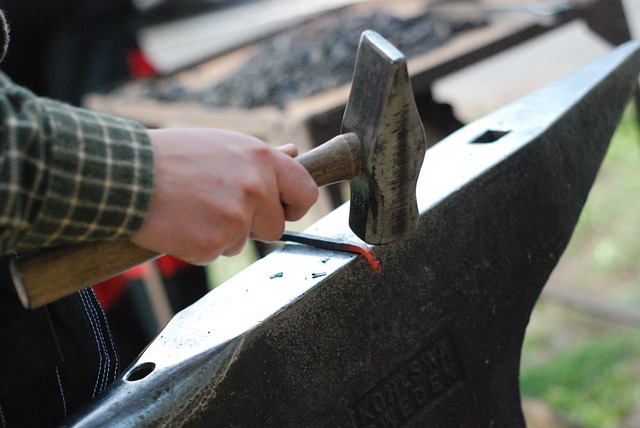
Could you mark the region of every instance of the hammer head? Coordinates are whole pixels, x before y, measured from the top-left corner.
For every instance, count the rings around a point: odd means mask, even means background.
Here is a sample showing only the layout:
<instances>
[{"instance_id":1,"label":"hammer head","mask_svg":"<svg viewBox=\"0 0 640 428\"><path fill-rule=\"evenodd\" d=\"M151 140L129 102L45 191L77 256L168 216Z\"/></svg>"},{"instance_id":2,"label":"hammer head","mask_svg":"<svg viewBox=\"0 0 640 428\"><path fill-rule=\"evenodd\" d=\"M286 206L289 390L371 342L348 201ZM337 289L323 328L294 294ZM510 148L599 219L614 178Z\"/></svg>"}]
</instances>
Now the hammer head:
<instances>
[{"instance_id":1,"label":"hammer head","mask_svg":"<svg viewBox=\"0 0 640 428\"><path fill-rule=\"evenodd\" d=\"M390 243L401 238L416 227L419 216L416 198L416 184L426 149L426 139L413 94L404 55L380 35L372 31L365 31L361 36L350 94L342 122L342 133L353 132L360 138L362 154L362 174L350 181L351 195L349 224L354 233L366 242L374 245Z\"/></svg>"}]
</instances>

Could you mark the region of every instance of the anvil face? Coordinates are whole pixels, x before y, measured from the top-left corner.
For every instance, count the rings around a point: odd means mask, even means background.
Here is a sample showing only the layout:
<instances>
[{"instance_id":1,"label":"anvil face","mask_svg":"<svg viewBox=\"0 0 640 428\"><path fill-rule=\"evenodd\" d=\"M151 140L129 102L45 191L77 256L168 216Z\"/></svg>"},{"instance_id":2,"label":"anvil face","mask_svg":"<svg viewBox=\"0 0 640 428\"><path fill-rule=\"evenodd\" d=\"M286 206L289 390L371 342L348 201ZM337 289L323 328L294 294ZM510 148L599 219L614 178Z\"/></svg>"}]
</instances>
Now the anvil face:
<instances>
[{"instance_id":1,"label":"anvil face","mask_svg":"<svg viewBox=\"0 0 640 428\"><path fill-rule=\"evenodd\" d=\"M428 151L418 185L418 201L421 213L418 229L402 241L376 249L382 262L382 275L374 275L362 257L291 244L267 256L177 315L127 372L106 393L68 422L69 426L261 426L293 427L500 426L523 426L518 379L521 344L532 307L569 240L609 142L640 72L640 43L628 43L576 73L461 129ZM347 225L348 207L344 205L308 230L309 234L333 236L350 235Z\"/></svg>"}]
</instances>

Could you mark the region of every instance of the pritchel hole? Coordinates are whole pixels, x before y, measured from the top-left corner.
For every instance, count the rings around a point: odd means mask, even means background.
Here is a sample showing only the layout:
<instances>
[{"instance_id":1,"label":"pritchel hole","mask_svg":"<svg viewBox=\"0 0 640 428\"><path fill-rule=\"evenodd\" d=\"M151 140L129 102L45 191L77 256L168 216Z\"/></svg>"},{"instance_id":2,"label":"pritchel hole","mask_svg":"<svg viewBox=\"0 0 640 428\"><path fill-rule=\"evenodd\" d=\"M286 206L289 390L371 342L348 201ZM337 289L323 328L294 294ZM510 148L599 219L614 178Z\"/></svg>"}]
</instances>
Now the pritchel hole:
<instances>
[{"instance_id":1,"label":"pritchel hole","mask_svg":"<svg viewBox=\"0 0 640 428\"><path fill-rule=\"evenodd\" d=\"M127 381L137 381L143 379L153 372L156 366L154 362L147 362L133 368L127 375L126 378Z\"/></svg>"},{"instance_id":2,"label":"pritchel hole","mask_svg":"<svg viewBox=\"0 0 640 428\"><path fill-rule=\"evenodd\" d=\"M475 144L484 144L491 143L495 142L506 135L512 131L489 130L488 130L475 139L470 143Z\"/></svg>"}]
</instances>

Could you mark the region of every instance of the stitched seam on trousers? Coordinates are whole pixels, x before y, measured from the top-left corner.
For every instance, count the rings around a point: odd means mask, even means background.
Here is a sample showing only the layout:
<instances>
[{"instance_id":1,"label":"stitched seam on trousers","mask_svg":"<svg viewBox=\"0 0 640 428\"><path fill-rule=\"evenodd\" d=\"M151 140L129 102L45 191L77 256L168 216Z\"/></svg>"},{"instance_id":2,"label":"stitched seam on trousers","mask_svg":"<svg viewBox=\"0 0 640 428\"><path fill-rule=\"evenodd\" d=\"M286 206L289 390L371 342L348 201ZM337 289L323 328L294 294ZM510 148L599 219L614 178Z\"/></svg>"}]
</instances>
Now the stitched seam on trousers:
<instances>
[{"instance_id":1,"label":"stitched seam on trousers","mask_svg":"<svg viewBox=\"0 0 640 428\"><path fill-rule=\"evenodd\" d=\"M65 396L64 391L64 387L63 389L61 378L60 376L58 367L57 366L55 370L56 374L58 383L60 391L61 398L63 406L63 415L65 419L67 416L67 408Z\"/></svg>"},{"instance_id":2,"label":"stitched seam on trousers","mask_svg":"<svg viewBox=\"0 0 640 428\"><path fill-rule=\"evenodd\" d=\"M96 310L95 303L97 302L92 302L91 296L93 292L86 288L84 291L89 303L88 307L91 312L91 314L97 328L102 351L105 357L106 363L103 367L101 376L100 389L96 392L98 393L105 389L108 384L109 374L112 364L108 346L107 345L104 334L104 330L99 315Z\"/></svg>"},{"instance_id":3,"label":"stitched seam on trousers","mask_svg":"<svg viewBox=\"0 0 640 428\"><path fill-rule=\"evenodd\" d=\"M108 321L107 316L105 312L96 295L94 290L90 288L89 291L90 295L95 302L97 307L99 310L99 316L103 319L104 323L107 327L106 329L111 347L110 347L114 357L114 368L113 375L110 381L115 381L118 375L120 363L118 353L115 347L115 343L112 335L111 330L108 325Z\"/></svg>"},{"instance_id":4,"label":"stitched seam on trousers","mask_svg":"<svg viewBox=\"0 0 640 428\"><path fill-rule=\"evenodd\" d=\"M96 314L87 289L82 291L83 297L83 304L85 305L85 309L90 319L95 335L101 362L99 369L97 382L93 394L93 398L106 387L106 380L110 365L110 358L106 350L106 346L101 326Z\"/></svg>"},{"instance_id":5,"label":"stitched seam on trousers","mask_svg":"<svg viewBox=\"0 0 640 428\"><path fill-rule=\"evenodd\" d=\"M6 428L6 423L4 415L1 404L0 407L0 422L2 426L2 427Z\"/></svg>"},{"instance_id":6,"label":"stitched seam on trousers","mask_svg":"<svg viewBox=\"0 0 640 428\"><path fill-rule=\"evenodd\" d=\"M90 314L86 304L84 290L80 292L80 294L82 303L89 322L94 335L94 338L96 343L99 361L98 370L96 381L92 395L92 398L96 396L101 378L101 374L103 365L103 358L102 353L100 348L100 344L97 335L96 328Z\"/></svg>"}]
</instances>

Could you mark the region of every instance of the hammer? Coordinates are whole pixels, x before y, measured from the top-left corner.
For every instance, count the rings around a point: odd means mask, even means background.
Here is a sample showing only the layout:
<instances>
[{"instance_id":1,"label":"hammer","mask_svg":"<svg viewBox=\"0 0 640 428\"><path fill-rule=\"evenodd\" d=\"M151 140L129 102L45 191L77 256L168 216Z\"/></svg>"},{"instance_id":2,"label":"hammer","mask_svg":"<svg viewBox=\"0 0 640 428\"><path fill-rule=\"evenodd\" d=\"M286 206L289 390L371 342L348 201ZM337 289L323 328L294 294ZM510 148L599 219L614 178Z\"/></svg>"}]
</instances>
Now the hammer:
<instances>
[{"instance_id":1,"label":"hammer","mask_svg":"<svg viewBox=\"0 0 640 428\"><path fill-rule=\"evenodd\" d=\"M380 35L372 31L365 31L361 36L350 95L346 107L341 127L341 134L296 158L309 172L319 187L349 179L351 190L349 224L354 233L364 241L373 245L387 244L400 239L416 227L419 216L416 198L416 184L426 149L426 138L414 99L404 55ZM157 253L138 247L127 241L110 241L84 244L46 250L24 258L12 259L10 268L16 291L24 308L35 308L118 274L136 265L160 257Z\"/></svg>"}]
</instances>

